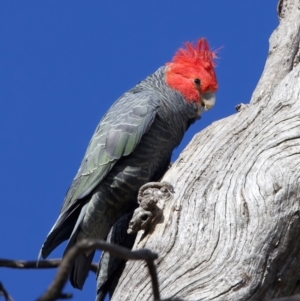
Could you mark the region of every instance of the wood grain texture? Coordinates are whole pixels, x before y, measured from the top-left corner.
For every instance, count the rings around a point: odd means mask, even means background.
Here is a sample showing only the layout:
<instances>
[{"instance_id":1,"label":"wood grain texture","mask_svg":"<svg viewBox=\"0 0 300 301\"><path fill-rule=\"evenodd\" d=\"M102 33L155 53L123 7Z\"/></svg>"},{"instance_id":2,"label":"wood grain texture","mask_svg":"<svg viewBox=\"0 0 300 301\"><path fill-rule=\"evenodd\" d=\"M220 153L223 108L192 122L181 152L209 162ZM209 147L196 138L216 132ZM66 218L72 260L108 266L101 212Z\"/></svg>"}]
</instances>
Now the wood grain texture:
<instances>
[{"instance_id":1,"label":"wood grain texture","mask_svg":"<svg viewBox=\"0 0 300 301\"><path fill-rule=\"evenodd\" d=\"M268 56L262 76L251 98L251 103L262 102L267 101L273 93L275 88L280 82L295 66L299 62L300 22L300 4L299 0L278 0L278 15L280 24L270 37L269 43L270 43Z\"/></svg>"},{"instance_id":2,"label":"wood grain texture","mask_svg":"<svg viewBox=\"0 0 300 301\"><path fill-rule=\"evenodd\" d=\"M300 64L296 64L300 38L300 0L283 0L281 6L279 26L272 35L270 42L270 53L262 77L252 98L252 102L238 113L214 123L196 135L162 180L172 184L175 191L172 198L163 205L163 218L152 233L144 237L139 232L134 249L147 248L159 254L157 266L162 298L179 297L185 300L255 300L292 295L300 292L300 115ZM150 279L146 267L139 262L128 262L112 300L152 300Z\"/></svg>"}]
</instances>

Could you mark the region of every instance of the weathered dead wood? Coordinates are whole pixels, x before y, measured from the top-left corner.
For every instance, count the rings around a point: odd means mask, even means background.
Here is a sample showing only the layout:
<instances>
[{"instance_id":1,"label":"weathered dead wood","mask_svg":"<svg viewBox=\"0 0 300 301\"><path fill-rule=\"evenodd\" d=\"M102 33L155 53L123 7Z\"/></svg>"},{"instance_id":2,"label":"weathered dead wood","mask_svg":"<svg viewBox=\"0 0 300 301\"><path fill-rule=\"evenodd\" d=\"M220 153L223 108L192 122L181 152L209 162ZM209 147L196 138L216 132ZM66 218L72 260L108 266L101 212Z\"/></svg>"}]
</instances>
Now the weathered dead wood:
<instances>
[{"instance_id":1,"label":"weathered dead wood","mask_svg":"<svg viewBox=\"0 0 300 301\"><path fill-rule=\"evenodd\" d=\"M299 46L300 40L300 22L299 13L300 5L299 0L278 0L278 15L280 22L280 24L270 37L269 43L270 43L268 56L264 70L260 80L251 98L251 103L263 102L267 102L274 92L276 87L287 74L299 63L300 55L300 50Z\"/></svg>"},{"instance_id":2,"label":"weathered dead wood","mask_svg":"<svg viewBox=\"0 0 300 301\"><path fill-rule=\"evenodd\" d=\"M173 188L169 183L163 182L149 182L141 187L139 191L138 197L138 201L139 207L135 209L133 216L131 220L127 231L129 234L133 233L137 233L138 231L143 230L145 235L151 230L153 231L158 221L161 220L162 214L162 208L164 203L172 196Z\"/></svg>"},{"instance_id":3,"label":"weathered dead wood","mask_svg":"<svg viewBox=\"0 0 300 301\"><path fill-rule=\"evenodd\" d=\"M173 198L164 204L163 217L153 232L143 237L139 232L134 249L147 248L159 254L157 262L159 279L162 298L179 297L185 300L258 300L296 294L300 292L300 188L299 184L300 170L300 65L298 61L300 34L300 0L281 0L279 6L280 24L270 38L270 51L263 74L252 97L251 104L232 116L214 123L203 131L197 134L162 180L173 184L175 192ZM151 287L145 266L137 262L128 262L114 294L111 300L152 300Z\"/></svg>"}]
</instances>

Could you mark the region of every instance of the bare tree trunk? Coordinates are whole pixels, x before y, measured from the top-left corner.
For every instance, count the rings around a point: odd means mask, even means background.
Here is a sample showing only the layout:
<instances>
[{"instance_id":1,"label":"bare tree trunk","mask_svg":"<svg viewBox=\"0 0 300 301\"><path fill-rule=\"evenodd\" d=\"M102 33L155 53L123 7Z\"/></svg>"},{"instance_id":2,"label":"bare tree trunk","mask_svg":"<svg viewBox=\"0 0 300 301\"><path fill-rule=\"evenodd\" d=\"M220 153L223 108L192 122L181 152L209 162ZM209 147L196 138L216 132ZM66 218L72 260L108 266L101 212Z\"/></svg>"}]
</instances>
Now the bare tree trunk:
<instances>
[{"instance_id":1,"label":"bare tree trunk","mask_svg":"<svg viewBox=\"0 0 300 301\"><path fill-rule=\"evenodd\" d=\"M300 31L300 0L280 0L278 7L280 24L270 38L270 49L264 72L248 106L242 106L239 113L214 123L198 134L194 138L162 180L172 183L175 190L173 197L164 204L163 218L152 233L144 237L139 233L134 249L148 248L160 255L157 264L162 298L179 297L185 300L239 300L267 298L296 294L300 292L300 129L300 74L299 53ZM128 262L112 300L152 300L150 279L148 275L147 267L139 262Z\"/></svg>"}]
</instances>

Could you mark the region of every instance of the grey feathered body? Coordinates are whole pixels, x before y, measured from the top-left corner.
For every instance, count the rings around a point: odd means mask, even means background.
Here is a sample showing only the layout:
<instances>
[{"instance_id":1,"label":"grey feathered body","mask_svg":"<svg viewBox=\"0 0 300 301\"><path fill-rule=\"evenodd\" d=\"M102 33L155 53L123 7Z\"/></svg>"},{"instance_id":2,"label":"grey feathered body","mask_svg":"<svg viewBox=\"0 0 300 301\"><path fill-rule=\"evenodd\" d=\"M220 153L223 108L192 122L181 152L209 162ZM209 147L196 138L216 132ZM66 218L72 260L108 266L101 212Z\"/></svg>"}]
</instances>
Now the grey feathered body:
<instances>
[{"instance_id":1,"label":"grey feathered body","mask_svg":"<svg viewBox=\"0 0 300 301\"><path fill-rule=\"evenodd\" d=\"M114 223L121 217L131 211L136 205L136 198L139 188L147 182L159 179L169 162L173 150L180 142L189 125L195 121L199 114L199 107L194 103L188 103L180 93L168 87L165 81L165 67L161 67L153 74L120 97L101 120L91 140L78 172L73 181L66 196L59 218L48 235L41 251L42 258L47 257L53 249L63 241L69 239L68 249L80 238L92 238L105 239ZM94 253L81 255L76 261L71 276L71 283L78 288L82 288Z\"/></svg>"}]
</instances>

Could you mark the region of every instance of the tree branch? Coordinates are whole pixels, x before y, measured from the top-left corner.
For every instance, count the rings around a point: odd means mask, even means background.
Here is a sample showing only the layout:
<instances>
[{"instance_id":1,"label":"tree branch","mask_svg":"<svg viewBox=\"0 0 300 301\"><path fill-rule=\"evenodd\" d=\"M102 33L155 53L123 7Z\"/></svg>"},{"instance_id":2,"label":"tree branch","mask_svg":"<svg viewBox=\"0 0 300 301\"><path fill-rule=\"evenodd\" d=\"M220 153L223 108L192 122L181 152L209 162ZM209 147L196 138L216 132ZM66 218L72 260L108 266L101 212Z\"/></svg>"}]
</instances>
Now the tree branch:
<instances>
[{"instance_id":1,"label":"tree branch","mask_svg":"<svg viewBox=\"0 0 300 301\"><path fill-rule=\"evenodd\" d=\"M56 259L37 261L39 260L27 260L29 261L22 260L16 260L6 259L0 258L0 267L3 267L17 269L40 269L57 268L60 264L62 261L62 259ZM97 271L97 263L92 263L90 269L90 271L94 272L96 275Z\"/></svg>"},{"instance_id":2,"label":"tree branch","mask_svg":"<svg viewBox=\"0 0 300 301\"><path fill-rule=\"evenodd\" d=\"M299 61L300 28L300 19L299 0L279 0L278 3L277 10L280 23L277 29L272 34L269 41L270 41L268 57L264 70L251 99L251 104L255 104L259 102L266 104L268 100L272 95L274 93L275 89L285 76L296 66Z\"/></svg>"},{"instance_id":3,"label":"tree branch","mask_svg":"<svg viewBox=\"0 0 300 301\"><path fill-rule=\"evenodd\" d=\"M5 300L8 301L14 301L14 299L12 298L4 287L1 281L0 284L0 296L4 296Z\"/></svg>"},{"instance_id":4,"label":"tree branch","mask_svg":"<svg viewBox=\"0 0 300 301\"><path fill-rule=\"evenodd\" d=\"M140 250L136 251L131 251L125 248L121 247L117 245L107 243L100 240L92 239L90 240L82 240L69 250L65 256L62 260L55 278L46 291L37 301L51 301L59 299L62 295L62 291L67 281L74 261L77 256L84 252L89 252L96 249L109 252L114 256L127 260L145 260L149 269L149 272L151 277L154 300L160 300L159 290L156 269L153 261L159 257L154 253L149 250L145 249Z\"/></svg>"}]
</instances>

